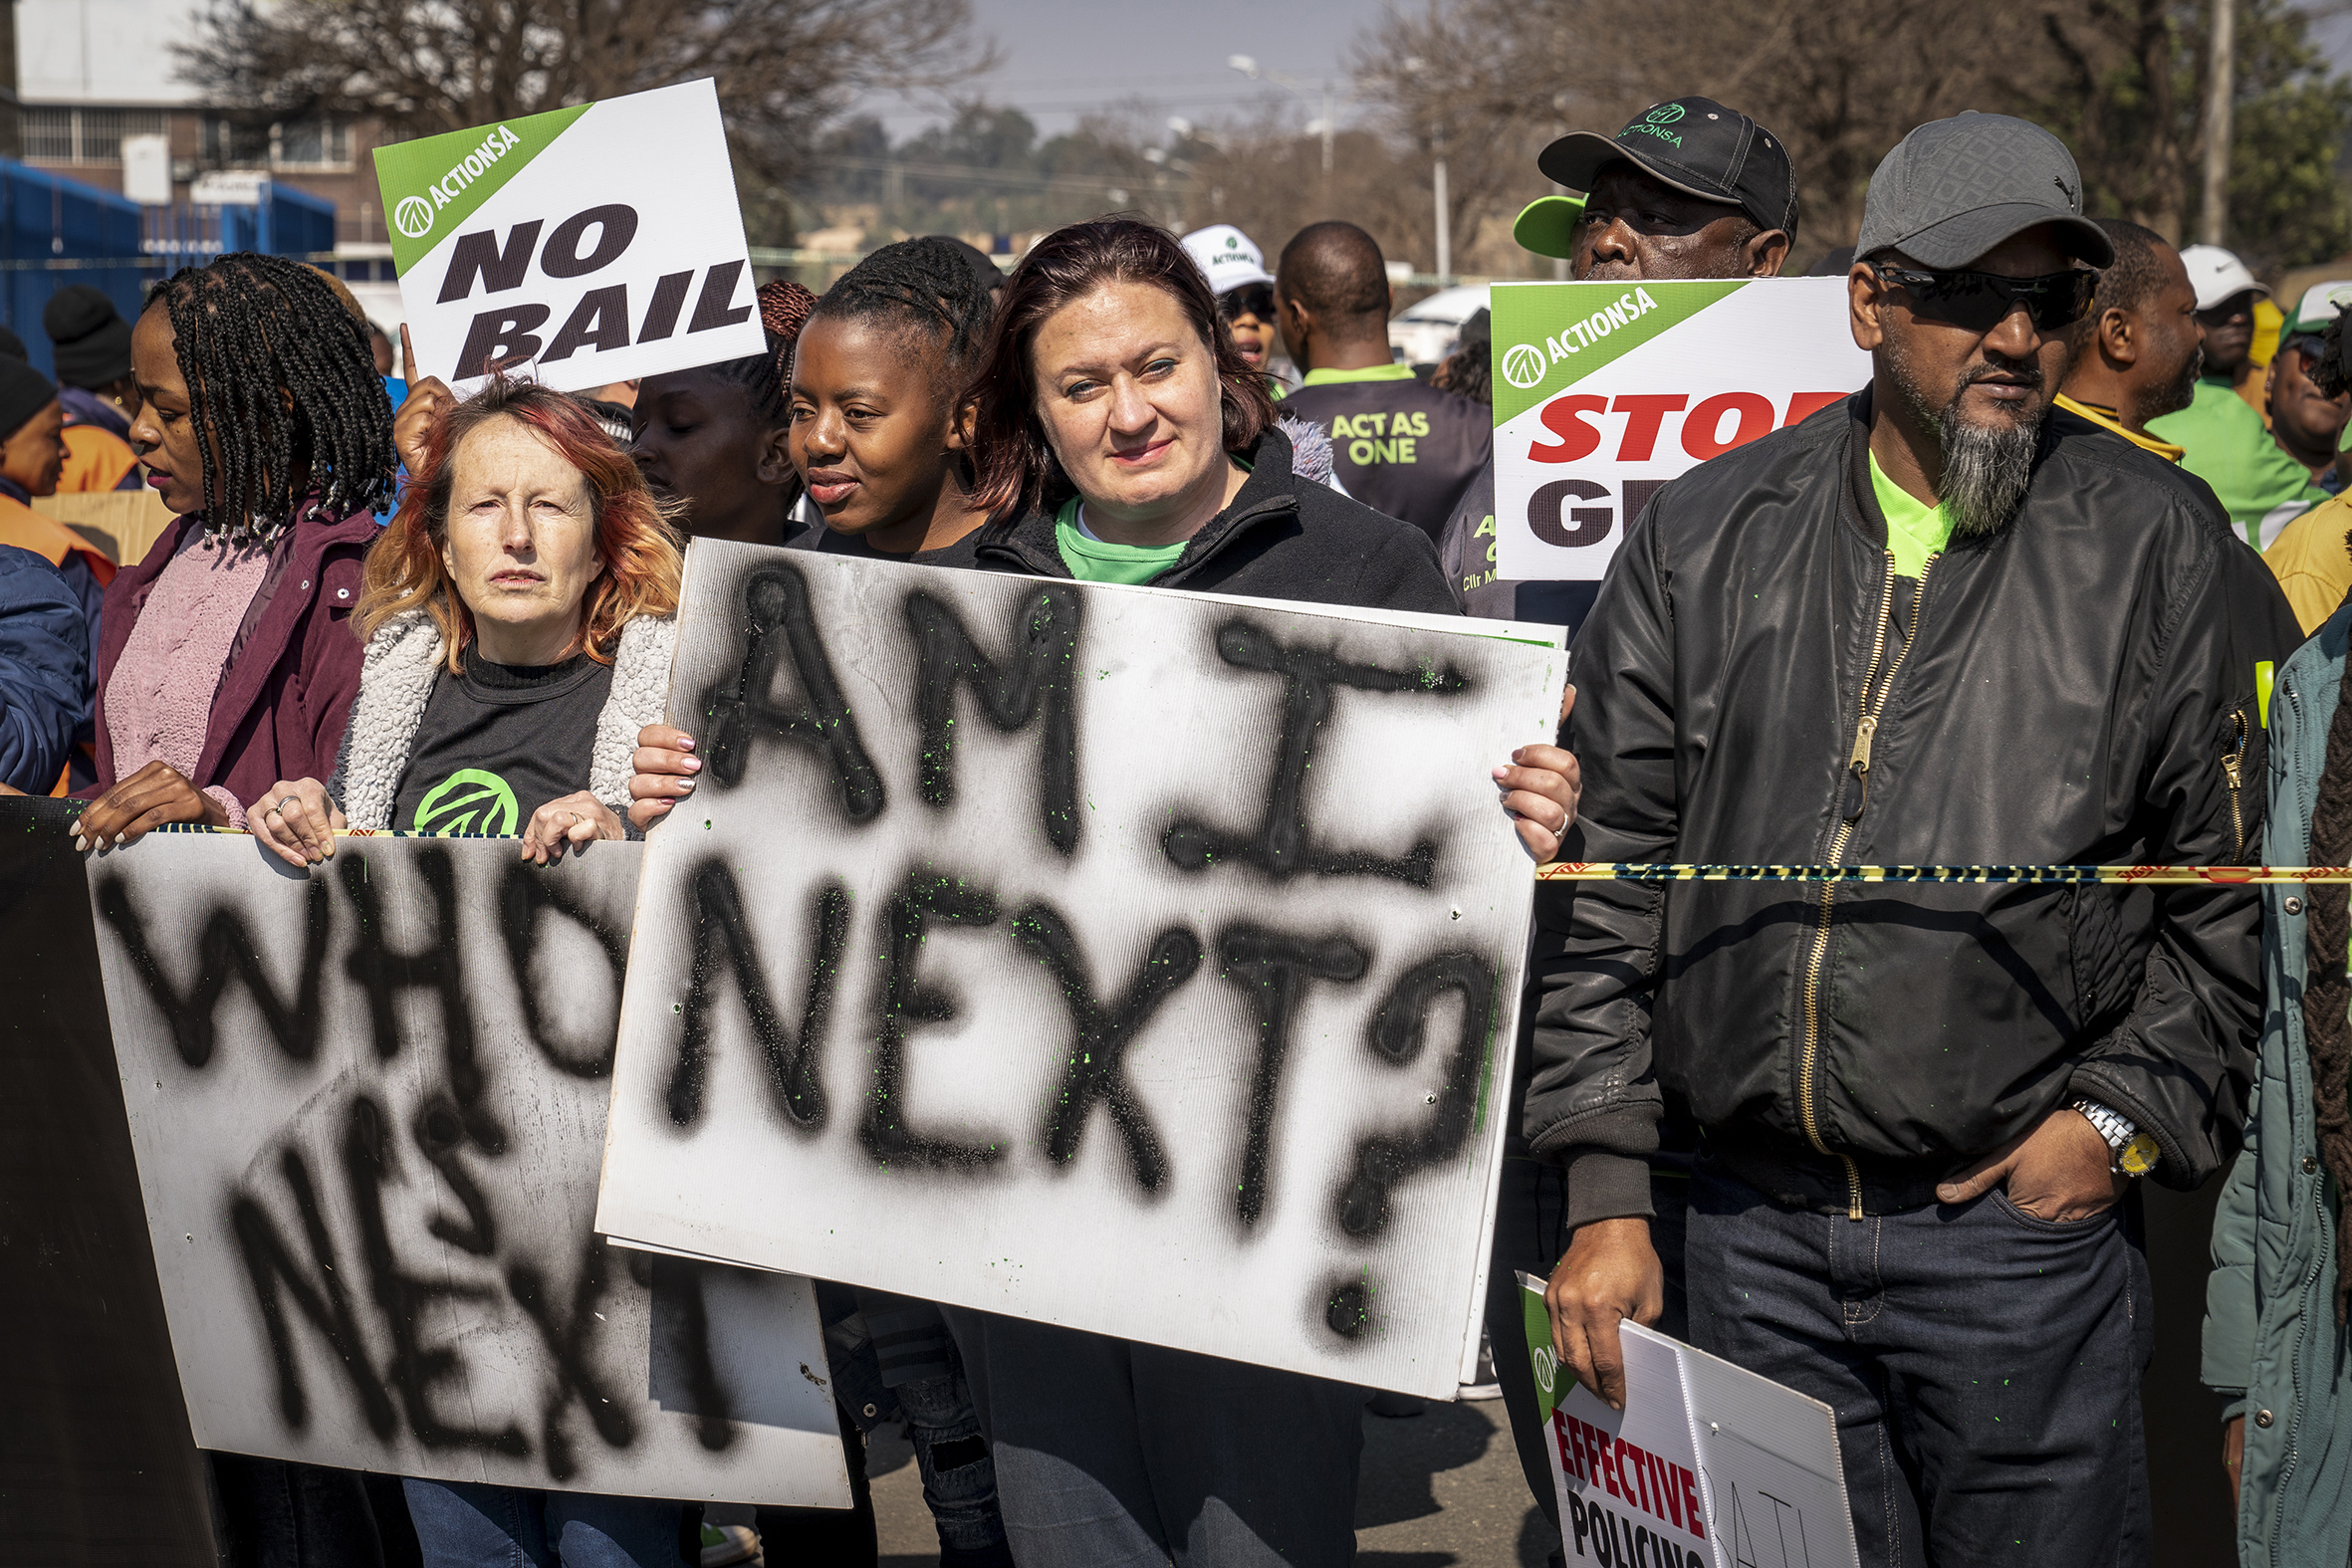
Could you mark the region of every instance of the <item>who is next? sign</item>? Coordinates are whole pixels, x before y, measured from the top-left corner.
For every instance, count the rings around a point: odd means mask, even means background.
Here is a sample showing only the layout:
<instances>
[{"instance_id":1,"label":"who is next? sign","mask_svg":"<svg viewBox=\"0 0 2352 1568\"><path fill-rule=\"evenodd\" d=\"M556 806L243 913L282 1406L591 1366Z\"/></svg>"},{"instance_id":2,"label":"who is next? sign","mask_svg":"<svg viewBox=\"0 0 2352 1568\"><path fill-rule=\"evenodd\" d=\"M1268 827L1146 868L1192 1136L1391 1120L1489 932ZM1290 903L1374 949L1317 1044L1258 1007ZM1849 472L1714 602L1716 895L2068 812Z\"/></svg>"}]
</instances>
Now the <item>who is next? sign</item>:
<instances>
[{"instance_id":1,"label":"who is next? sign","mask_svg":"<svg viewBox=\"0 0 2352 1568\"><path fill-rule=\"evenodd\" d=\"M1499 284L1494 287L1496 561L1500 577L1524 580L1598 580L1628 529L1658 488L1700 463L1815 413L1870 380L1870 359L1852 343L1844 277L1791 279Z\"/></svg>"},{"instance_id":2,"label":"who is next? sign","mask_svg":"<svg viewBox=\"0 0 2352 1568\"><path fill-rule=\"evenodd\" d=\"M375 149L377 174L419 374L438 375L462 391L500 364L567 391L759 353L766 347L715 85L707 79Z\"/></svg>"}]
</instances>

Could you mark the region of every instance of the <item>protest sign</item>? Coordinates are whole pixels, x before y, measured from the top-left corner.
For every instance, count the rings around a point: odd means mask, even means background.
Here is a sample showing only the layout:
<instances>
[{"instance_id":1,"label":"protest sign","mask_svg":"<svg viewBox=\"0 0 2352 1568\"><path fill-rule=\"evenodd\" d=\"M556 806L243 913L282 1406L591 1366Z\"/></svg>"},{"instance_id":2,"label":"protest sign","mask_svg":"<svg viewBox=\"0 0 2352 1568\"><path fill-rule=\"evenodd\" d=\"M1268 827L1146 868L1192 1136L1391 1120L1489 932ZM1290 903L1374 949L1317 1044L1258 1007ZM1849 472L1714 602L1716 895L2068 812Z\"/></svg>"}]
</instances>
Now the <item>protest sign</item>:
<instances>
[{"instance_id":1,"label":"protest sign","mask_svg":"<svg viewBox=\"0 0 2352 1568\"><path fill-rule=\"evenodd\" d=\"M1489 776L1492 766L1554 730L1565 665L1557 646L1477 623L950 570L698 540L689 554L669 707L706 762L696 792L651 833L638 905L598 1225L608 1235L1359 1383L1451 1398L1474 1354L1532 881Z\"/></svg>"},{"instance_id":2,"label":"protest sign","mask_svg":"<svg viewBox=\"0 0 2352 1568\"><path fill-rule=\"evenodd\" d=\"M513 841L353 838L308 877L285 868L244 835L172 834L92 859L88 877L108 1006L152 1244L190 1422L200 1447L427 1477L669 1497L847 1506L849 1496L816 1307L809 1281L610 1248L590 1228L639 848L611 842L550 869L519 861Z\"/></svg>"},{"instance_id":3,"label":"protest sign","mask_svg":"<svg viewBox=\"0 0 2352 1568\"><path fill-rule=\"evenodd\" d=\"M409 331L418 361L409 376L438 375L462 392L494 366L506 364L560 389L578 389L765 352L734 178L713 82L704 80L376 148L377 176Z\"/></svg>"},{"instance_id":4,"label":"protest sign","mask_svg":"<svg viewBox=\"0 0 2352 1568\"><path fill-rule=\"evenodd\" d=\"M1849 1568L1859 1562L1831 1408L1628 1320L1619 1325L1626 1380L1626 1409L1613 1411L1555 1360L1542 1280L1522 1272L1526 1335L1567 1560L1680 1568Z\"/></svg>"},{"instance_id":5,"label":"protest sign","mask_svg":"<svg viewBox=\"0 0 2352 1568\"><path fill-rule=\"evenodd\" d=\"M1497 569L1502 579L1599 579L1650 495L1695 464L1799 421L1869 382L1871 361L1851 340L1844 278L1498 284L1493 290Z\"/></svg>"}]
</instances>

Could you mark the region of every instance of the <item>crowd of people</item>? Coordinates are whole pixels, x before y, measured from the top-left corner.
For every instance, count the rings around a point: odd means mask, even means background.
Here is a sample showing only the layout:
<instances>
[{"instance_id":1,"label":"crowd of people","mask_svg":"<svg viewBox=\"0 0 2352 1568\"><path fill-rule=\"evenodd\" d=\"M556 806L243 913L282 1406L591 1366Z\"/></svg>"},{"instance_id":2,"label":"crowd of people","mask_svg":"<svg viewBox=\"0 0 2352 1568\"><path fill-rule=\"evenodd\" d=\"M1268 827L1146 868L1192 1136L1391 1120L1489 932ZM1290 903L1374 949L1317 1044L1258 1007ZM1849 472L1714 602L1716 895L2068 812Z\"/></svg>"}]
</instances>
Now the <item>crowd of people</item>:
<instances>
[{"instance_id":1,"label":"crowd of people","mask_svg":"<svg viewBox=\"0 0 2352 1568\"><path fill-rule=\"evenodd\" d=\"M1486 759L1499 818L1534 860L1825 864L2341 864L2352 860L2351 517L2344 282L2305 291L2263 358L2252 328L2265 287L2230 254L2086 215L2067 148L2027 121L1975 112L1918 126L1877 167L1845 280L1869 385L1665 487L1629 525L1603 581L1498 579L1487 320L1436 368L1393 357L1386 261L1362 228L1319 221L1267 254L1230 225L1185 236L1115 217L1048 234L1011 271L944 237L887 244L816 297L783 281L758 291L767 351L576 397L503 373L465 398L433 378L387 392L388 343L327 275L284 258L237 254L173 276L127 324L91 291L62 290L47 316L63 391L0 342L0 776L14 792L79 794L76 844L113 850L169 821L247 829L294 868L326 862L346 828L510 835L535 862L652 829L697 786L696 737L662 722L684 551L698 537L954 568L1563 625L1575 638L1558 742ZM2341 1186L2352 1179L2345 888L1782 885L1626 881L1541 884L1487 1302L1493 1361L1533 1504L1556 1509L1515 1275L1543 1275L1558 1360L1611 1405L1626 1399L1621 1324L1648 1323L1831 1405L1863 1563L1969 1565L2014 1554L2150 1560L2138 1382L2152 1349L2147 1270L2126 1216L2139 1177L2189 1189L2228 1173L2205 1341L2247 1561L2335 1564L2352 1548ZM948 1566L1350 1562L1365 1392L1284 1372L846 1286L820 1287L858 1511L732 1520L679 1503L408 1478L400 1495L427 1562L598 1565L769 1560L874 1561L862 1432L905 1420ZM1796 254L1797 172L1773 132L1724 104L1689 96L1544 149L1541 172L1576 193L1531 205L1514 232L1581 280L1772 278ZM218 1456L217 1493L264 1561L367 1561L368 1492L337 1471ZM118 564L26 505L34 495L149 484L176 519L141 560Z\"/></svg>"}]
</instances>

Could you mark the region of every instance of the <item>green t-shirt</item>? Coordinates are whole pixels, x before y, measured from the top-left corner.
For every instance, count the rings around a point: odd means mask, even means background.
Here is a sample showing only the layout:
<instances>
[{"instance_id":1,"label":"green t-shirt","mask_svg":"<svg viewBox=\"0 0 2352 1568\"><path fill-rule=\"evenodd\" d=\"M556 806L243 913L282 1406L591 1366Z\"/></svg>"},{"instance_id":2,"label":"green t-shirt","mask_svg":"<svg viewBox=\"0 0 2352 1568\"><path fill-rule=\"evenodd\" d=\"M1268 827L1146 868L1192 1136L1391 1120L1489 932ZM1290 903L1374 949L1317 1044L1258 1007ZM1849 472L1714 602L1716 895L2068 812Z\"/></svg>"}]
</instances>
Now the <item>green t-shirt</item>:
<instances>
[{"instance_id":1,"label":"green t-shirt","mask_svg":"<svg viewBox=\"0 0 2352 1568\"><path fill-rule=\"evenodd\" d=\"M1875 496L1888 525L1888 548L1895 558L1895 571L1900 575L1919 578L1929 556L1942 552L1949 540L1953 524L1943 506L1927 507L1887 477L1872 453L1868 459Z\"/></svg>"},{"instance_id":2,"label":"green t-shirt","mask_svg":"<svg viewBox=\"0 0 2352 1568\"><path fill-rule=\"evenodd\" d=\"M2257 550L2267 550L2290 520L2328 498L2301 463L2284 451L2262 424L2260 415L2240 397L2226 378L2208 377L2197 382L2192 407L2148 421L2148 432L2184 448L2181 466L2211 485L2237 531Z\"/></svg>"},{"instance_id":3,"label":"green t-shirt","mask_svg":"<svg viewBox=\"0 0 2352 1568\"><path fill-rule=\"evenodd\" d=\"M1057 543L1059 554L1073 576L1081 580L1132 585L1146 584L1174 563L1185 548L1187 541L1159 547L1124 546L1089 537L1078 528L1078 501L1074 497L1064 503L1057 515Z\"/></svg>"}]
</instances>

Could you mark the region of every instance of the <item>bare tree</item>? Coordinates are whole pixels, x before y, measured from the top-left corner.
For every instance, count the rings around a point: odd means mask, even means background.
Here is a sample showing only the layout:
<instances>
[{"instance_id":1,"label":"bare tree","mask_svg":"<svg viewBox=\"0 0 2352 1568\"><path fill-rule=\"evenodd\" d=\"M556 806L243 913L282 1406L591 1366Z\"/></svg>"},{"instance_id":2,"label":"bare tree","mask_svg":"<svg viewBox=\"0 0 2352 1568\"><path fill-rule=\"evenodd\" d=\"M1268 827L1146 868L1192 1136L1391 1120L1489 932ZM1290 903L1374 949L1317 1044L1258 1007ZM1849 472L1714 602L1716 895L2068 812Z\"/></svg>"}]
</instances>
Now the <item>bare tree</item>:
<instances>
[{"instance_id":1,"label":"bare tree","mask_svg":"<svg viewBox=\"0 0 2352 1568\"><path fill-rule=\"evenodd\" d=\"M195 43L179 48L180 75L213 102L263 122L331 112L378 119L388 140L438 133L703 77L714 77L739 163L746 175L776 188L798 181L820 132L864 89L939 89L993 65L993 53L971 40L968 0L218 0L200 20Z\"/></svg>"}]
</instances>

